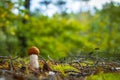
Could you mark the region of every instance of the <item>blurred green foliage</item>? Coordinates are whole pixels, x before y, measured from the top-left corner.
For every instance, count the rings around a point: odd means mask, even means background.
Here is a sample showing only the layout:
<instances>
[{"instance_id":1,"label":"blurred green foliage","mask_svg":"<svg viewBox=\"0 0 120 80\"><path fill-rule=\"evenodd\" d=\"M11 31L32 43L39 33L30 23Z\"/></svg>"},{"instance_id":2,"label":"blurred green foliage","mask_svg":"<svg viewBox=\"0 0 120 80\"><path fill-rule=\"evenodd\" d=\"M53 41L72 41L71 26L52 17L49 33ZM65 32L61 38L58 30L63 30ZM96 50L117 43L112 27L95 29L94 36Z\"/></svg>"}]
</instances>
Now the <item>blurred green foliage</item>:
<instances>
[{"instance_id":1,"label":"blurred green foliage","mask_svg":"<svg viewBox=\"0 0 120 80\"><path fill-rule=\"evenodd\" d=\"M27 54L27 48L31 46L36 46L40 49L41 53L40 53L42 56L47 58L49 55L51 58L58 59L66 56L69 54L75 54L83 52L83 53L87 53L94 49L95 48L100 48L100 51L106 51L106 54L103 55L105 55L112 54L116 56L120 55L119 53L120 49L120 45L119 47L120 41L120 26L119 28L120 22L120 4L119 4L112 2L108 4L104 5L102 10L96 10L96 14L92 14L88 11L89 12L83 12L76 14L70 13L72 14L67 14L63 16L57 13L52 16L54 17L43 16L45 15L34 13L35 15L30 16L24 13L27 11L23 9L20 9L20 5L17 7L15 7L15 4L19 4L21 2L15 3L14 3L10 0L2 0L0 3L0 44L1 46L0 51L0 55L15 55L26 56ZM26 49L25 47L26 52L23 52L21 44L20 36L24 37L27 45ZM18 14L14 14L14 9L18 9ZM23 23L23 19L27 19L27 24Z\"/></svg>"},{"instance_id":2,"label":"blurred green foliage","mask_svg":"<svg viewBox=\"0 0 120 80\"><path fill-rule=\"evenodd\" d=\"M100 74L94 75L87 77L87 80L119 80L120 78L120 74L118 73L103 73L105 74L102 73Z\"/></svg>"}]
</instances>

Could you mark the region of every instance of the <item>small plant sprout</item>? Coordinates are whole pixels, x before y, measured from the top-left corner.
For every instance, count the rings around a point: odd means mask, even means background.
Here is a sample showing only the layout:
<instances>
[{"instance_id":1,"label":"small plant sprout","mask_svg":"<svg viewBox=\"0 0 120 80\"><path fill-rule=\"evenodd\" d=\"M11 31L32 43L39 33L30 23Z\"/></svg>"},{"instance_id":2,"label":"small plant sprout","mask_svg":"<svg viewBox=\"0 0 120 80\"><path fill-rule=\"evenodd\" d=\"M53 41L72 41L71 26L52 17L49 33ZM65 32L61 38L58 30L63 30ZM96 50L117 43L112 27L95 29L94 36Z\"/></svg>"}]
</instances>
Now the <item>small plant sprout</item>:
<instances>
[{"instance_id":1,"label":"small plant sprout","mask_svg":"<svg viewBox=\"0 0 120 80\"><path fill-rule=\"evenodd\" d=\"M38 48L34 46L30 47L28 50L28 54L30 57L30 68L35 69L39 69L38 54L40 53L40 52Z\"/></svg>"}]
</instances>

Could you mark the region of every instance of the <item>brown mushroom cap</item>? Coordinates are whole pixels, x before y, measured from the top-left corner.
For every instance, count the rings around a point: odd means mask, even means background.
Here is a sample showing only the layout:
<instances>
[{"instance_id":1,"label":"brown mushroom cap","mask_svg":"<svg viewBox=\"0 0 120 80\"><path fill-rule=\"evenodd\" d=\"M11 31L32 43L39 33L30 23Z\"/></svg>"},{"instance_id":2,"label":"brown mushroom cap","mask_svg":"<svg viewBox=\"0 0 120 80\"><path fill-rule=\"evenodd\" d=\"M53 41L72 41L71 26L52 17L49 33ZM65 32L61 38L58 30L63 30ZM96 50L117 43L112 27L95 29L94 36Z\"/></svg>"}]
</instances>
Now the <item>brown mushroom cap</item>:
<instances>
[{"instance_id":1,"label":"brown mushroom cap","mask_svg":"<svg viewBox=\"0 0 120 80\"><path fill-rule=\"evenodd\" d=\"M28 51L28 55L34 54L38 55L40 52L38 48L34 46L33 46L29 48Z\"/></svg>"}]
</instances>

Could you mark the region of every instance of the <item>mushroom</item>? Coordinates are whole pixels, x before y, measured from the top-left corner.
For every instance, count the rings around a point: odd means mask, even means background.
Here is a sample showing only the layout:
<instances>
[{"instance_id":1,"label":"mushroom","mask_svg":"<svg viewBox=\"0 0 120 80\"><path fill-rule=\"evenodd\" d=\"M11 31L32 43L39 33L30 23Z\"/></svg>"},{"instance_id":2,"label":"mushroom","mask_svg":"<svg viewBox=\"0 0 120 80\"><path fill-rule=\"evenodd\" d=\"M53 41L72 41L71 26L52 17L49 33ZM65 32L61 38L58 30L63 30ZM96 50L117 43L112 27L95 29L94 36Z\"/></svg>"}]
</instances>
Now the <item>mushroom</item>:
<instances>
[{"instance_id":1,"label":"mushroom","mask_svg":"<svg viewBox=\"0 0 120 80\"><path fill-rule=\"evenodd\" d=\"M40 52L38 48L34 46L30 47L28 50L28 54L30 57L30 67L34 69L39 69L38 54L40 53Z\"/></svg>"}]
</instances>

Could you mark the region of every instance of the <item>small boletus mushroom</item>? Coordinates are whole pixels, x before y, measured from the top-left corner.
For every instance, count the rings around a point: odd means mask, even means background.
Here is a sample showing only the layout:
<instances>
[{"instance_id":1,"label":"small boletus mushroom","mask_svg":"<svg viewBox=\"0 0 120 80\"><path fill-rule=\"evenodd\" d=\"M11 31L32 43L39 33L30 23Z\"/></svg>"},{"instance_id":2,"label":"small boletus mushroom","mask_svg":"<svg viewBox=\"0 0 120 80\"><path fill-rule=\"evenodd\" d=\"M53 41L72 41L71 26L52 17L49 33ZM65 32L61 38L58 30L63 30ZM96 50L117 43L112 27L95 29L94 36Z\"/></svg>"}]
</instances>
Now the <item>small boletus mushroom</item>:
<instances>
[{"instance_id":1,"label":"small boletus mushroom","mask_svg":"<svg viewBox=\"0 0 120 80\"><path fill-rule=\"evenodd\" d=\"M34 46L30 47L28 50L28 54L30 57L30 67L35 69L39 69L38 54L40 53L40 52L38 48Z\"/></svg>"}]
</instances>

